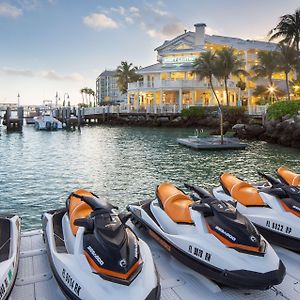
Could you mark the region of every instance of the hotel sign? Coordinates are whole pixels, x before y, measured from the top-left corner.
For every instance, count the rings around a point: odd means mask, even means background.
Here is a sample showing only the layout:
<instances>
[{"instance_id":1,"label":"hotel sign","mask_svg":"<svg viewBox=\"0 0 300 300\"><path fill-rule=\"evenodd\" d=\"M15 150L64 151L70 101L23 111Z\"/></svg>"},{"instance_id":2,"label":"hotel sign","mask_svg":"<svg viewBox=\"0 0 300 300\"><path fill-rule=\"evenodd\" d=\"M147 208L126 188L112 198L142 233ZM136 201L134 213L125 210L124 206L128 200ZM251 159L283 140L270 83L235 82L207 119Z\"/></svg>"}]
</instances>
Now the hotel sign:
<instances>
[{"instance_id":1,"label":"hotel sign","mask_svg":"<svg viewBox=\"0 0 300 300\"><path fill-rule=\"evenodd\" d=\"M193 63L197 57L196 55L191 55L189 56L179 56L163 57L162 59L162 63L167 64L172 64L189 63Z\"/></svg>"}]
</instances>

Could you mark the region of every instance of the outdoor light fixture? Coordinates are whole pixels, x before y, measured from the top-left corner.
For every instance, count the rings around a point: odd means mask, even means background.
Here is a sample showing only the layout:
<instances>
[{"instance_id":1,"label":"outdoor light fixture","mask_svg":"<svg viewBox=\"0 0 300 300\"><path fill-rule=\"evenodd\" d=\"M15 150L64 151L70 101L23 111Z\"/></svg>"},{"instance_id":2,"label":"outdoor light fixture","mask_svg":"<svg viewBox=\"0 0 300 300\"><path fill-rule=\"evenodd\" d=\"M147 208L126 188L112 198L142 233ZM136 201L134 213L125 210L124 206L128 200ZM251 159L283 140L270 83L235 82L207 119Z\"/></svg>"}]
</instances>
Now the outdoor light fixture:
<instances>
[{"instance_id":1,"label":"outdoor light fixture","mask_svg":"<svg viewBox=\"0 0 300 300\"><path fill-rule=\"evenodd\" d=\"M270 86L269 88L268 86L268 90L272 95L274 93L276 89L275 88L274 86Z\"/></svg>"}]
</instances>

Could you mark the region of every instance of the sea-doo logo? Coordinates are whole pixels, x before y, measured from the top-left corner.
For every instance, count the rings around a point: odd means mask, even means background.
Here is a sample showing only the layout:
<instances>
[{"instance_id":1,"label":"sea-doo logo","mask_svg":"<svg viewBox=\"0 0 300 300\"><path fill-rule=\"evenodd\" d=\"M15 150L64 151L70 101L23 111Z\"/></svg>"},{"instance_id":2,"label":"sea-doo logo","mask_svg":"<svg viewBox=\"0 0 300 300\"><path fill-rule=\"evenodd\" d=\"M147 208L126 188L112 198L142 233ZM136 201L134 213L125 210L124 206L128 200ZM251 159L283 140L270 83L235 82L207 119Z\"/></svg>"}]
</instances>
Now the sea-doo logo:
<instances>
[{"instance_id":1,"label":"sea-doo logo","mask_svg":"<svg viewBox=\"0 0 300 300\"><path fill-rule=\"evenodd\" d=\"M294 205L293 204L292 208L298 211L300 211L300 208Z\"/></svg>"},{"instance_id":2,"label":"sea-doo logo","mask_svg":"<svg viewBox=\"0 0 300 300\"><path fill-rule=\"evenodd\" d=\"M97 261L101 266L105 264L104 263L102 259L97 255L94 249L90 246L88 246L87 249Z\"/></svg>"},{"instance_id":3,"label":"sea-doo logo","mask_svg":"<svg viewBox=\"0 0 300 300\"><path fill-rule=\"evenodd\" d=\"M138 258L139 254L138 250L138 246L137 239L135 239L135 249L134 247L135 258Z\"/></svg>"},{"instance_id":4,"label":"sea-doo logo","mask_svg":"<svg viewBox=\"0 0 300 300\"><path fill-rule=\"evenodd\" d=\"M121 259L123 260L119 261L119 265L124 268L127 266L127 261L125 259Z\"/></svg>"},{"instance_id":5,"label":"sea-doo logo","mask_svg":"<svg viewBox=\"0 0 300 300\"><path fill-rule=\"evenodd\" d=\"M236 240L236 238L229 233L227 232L223 229L218 226L215 226L216 231L217 230L226 236L230 239L235 242Z\"/></svg>"}]
</instances>

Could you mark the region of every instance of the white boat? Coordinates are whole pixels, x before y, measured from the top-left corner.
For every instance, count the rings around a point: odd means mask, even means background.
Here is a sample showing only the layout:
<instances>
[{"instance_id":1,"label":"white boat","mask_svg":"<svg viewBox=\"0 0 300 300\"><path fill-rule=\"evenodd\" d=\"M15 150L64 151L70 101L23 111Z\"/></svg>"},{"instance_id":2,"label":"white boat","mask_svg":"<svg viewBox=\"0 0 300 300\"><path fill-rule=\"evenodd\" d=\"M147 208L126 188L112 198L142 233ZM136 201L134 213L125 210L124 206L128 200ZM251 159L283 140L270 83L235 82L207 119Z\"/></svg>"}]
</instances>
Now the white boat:
<instances>
[{"instance_id":1,"label":"white boat","mask_svg":"<svg viewBox=\"0 0 300 300\"><path fill-rule=\"evenodd\" d=\"M39 130L49 130L47 131L62 129L63 127L61 122L55 118L50 114L45 114L40 116L34 117L34 124L36 129Z\"/></svg>"}]
</instances>

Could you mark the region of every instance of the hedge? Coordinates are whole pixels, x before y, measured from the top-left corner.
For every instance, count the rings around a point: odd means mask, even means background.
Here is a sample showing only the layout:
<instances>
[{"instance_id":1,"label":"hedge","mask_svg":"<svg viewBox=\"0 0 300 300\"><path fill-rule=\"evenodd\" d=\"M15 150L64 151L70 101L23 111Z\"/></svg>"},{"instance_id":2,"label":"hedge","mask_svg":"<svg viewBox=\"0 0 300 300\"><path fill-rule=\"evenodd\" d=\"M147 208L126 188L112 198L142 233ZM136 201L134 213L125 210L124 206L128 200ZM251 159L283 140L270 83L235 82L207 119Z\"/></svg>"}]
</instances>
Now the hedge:
<instances>
[{"instance_id":1,"label":"hedge","mask_svg":"<svg viewBox=\"0 0 300 300\"><path fill-rule=\"evenodd\" d=\"M288 101L282 101L274 103L268 107L267 112L267 118L270 120L279 120L283 117L287 115L291 117L297 115L300 110L300 100L292 100Z\"/></svg>"}]
</instances>

